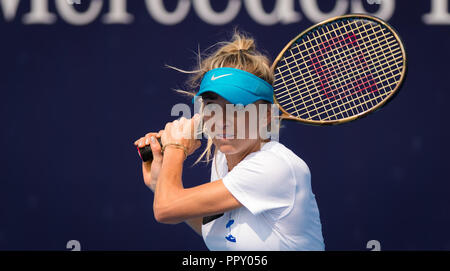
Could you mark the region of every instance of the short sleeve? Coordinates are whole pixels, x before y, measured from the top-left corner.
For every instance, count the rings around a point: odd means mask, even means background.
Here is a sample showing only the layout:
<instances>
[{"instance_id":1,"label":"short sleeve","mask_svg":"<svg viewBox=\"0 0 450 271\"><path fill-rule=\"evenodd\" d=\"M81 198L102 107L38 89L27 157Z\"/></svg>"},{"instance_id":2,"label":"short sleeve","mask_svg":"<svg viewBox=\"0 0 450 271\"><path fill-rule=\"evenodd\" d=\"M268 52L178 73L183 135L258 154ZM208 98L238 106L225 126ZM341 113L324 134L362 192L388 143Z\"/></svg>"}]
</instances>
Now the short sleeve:
<instances>
[{"instance_id":1,"label":"short sleeve","mask_svg":"<svg viewBox=\"0 0 450 271\"><path fill-rule=\"evenodd\" d=\"M279 218L289 211L292 207L294 203L296 188L296 184L295 177L289 164L286 160L269 151L262 151L255 154L251 154L242 161L236 166L222 179L225 186L235 198L249 210L252 214L257 215L263 212L271 210L275 218Z\"/></svg>"}]
</instances>

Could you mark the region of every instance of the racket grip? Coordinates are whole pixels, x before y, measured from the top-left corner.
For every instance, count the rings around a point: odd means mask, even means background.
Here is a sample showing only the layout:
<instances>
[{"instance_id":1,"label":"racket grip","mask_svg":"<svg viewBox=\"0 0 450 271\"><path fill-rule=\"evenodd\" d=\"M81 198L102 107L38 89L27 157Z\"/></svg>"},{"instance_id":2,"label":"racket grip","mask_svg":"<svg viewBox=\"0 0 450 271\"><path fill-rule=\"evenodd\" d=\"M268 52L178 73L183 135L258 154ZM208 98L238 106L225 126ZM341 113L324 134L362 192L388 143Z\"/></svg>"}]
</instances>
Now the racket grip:
<instances>
[{"instance_id":1,"label":"racket grip","mask_svg":"<svg viewBox=\"0 0 450 271\"><path fill-rule=\"evenodd\" d=\"M153 154L150 145L147 145L141 148L138 147L138 151L139 155L141 158L143 162L152 161L153 159ZM161 138L157 138L158 142L162 147Z\"/></svg>"}]
</instances>

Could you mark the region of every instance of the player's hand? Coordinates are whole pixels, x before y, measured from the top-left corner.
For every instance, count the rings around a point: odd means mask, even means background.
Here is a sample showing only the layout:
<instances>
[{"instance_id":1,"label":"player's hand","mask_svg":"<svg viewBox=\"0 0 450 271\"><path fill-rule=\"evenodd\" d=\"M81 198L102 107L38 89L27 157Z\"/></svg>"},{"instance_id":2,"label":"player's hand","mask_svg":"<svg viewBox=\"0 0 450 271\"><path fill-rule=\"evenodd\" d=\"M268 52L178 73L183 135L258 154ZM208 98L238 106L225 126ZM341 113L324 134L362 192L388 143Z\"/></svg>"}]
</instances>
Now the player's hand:
<instances>
[{"instance_id":1,"label":"player's hand","mask_svg":"<svg viewBox=\"0 0 450 271\"><path fill-rule=\"evenodd\" d=\"M134 145L140 148L150 145L153 155L153 160L148 161L142 163L142 168L144 181L147 187L148 187L154 192L156 185L157 180L161 169L162 163L162 159L161 148L162 148L157 139L161 137L163 130L162 130L157 133L149 133L134 142Z\"/></svg>"},{"instance_id":2,"label":"player's hand","mask_svg":"<svg viewBox=\"0 0 450 271\"><path fill-rule=\"evenodd\" d=\"M186 149L187 155L192 154L195 150L199 148L201 144L200 140L196 139L196 134L197 128L200 122L200 118L199 114L195 114L192 119L187 119L183 117L178 120L173 121L166 124L164 131L162 134L161 139L163 146L167 144L179 144L183 145Z\"/></svg>"}]
</instances>

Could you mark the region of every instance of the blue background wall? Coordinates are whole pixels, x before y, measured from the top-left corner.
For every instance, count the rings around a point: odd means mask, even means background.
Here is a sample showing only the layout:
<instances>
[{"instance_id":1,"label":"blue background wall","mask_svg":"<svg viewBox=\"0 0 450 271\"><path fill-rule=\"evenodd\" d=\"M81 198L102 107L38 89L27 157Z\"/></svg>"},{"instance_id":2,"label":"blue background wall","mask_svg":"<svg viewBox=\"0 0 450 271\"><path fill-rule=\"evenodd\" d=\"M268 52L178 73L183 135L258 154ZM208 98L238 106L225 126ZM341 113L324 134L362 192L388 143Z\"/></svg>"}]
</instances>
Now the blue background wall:
<instances>
[{"instance_id":1,"label":"blue background wall","mask_svg":"<svg viewBox=\"0 0 450 271\"><path fill-rule=\"evenodd\" d=\"M100 14L86 25L75 25L63 19L52 0L47 7L57 20L50 24L26 24L23 19L30 10L30 1L21 1L14 16L8 18L0 13L0 249L66 250L67 240L79 240L83 250L206 250L203 240L185 225L162 225L154 221L152 209L153 194L143 183L139 158L133 145L134 140L148 132L160 130L166 122L171 120L170 111L173 104L190 102L170 89L182 86L187 77L164 67L164 63L187 69L194 67L197 47L204 49L218 41L228 39L234 25L252 34L273 60L286 42L314 23L300 4L314 1L295 1L295 11L302 15L300 21L287 24L262 25L251 18L243 5L238 15L227 24L213 25L201 19L192 7L186 17L176 25L165 25L152 17L143 1L128 1L127 11L135 18L127 24L105 24L101 17L108 12L109 1L104 1ZM396 0L389 21L399 32L405 43L409 59L409 73L405 84L398 97L382 110L356 122L336 127L314 127L286 121L279 140L306 161L312 171L312 184L320 209L326 248L330 250L365 250L368 240L379 240L382 250L450 249L450 187L448 171L449 132L448 123L449 115L447 102L450 98L448 83L450 54L450 23L434 24L424 21L423 15L430 12L431 1ZM192 166L194 157L187 160L184 176L185 187L209 181L209 165ZM320 1L319 8L325 13L332 10L337 1ZM229 1L214 1L213 8L218 12L223 11ZM73 6L77 12L85 12L92 1ZM364 2L367 12L377 12L380 7ZM164 1L169 12L176 8L176 1ZM264 7L269 12L277 1L264 1ZM349 5L345 12L351 12L351 1L341 0Z\"/></svg>"}]
</instances>

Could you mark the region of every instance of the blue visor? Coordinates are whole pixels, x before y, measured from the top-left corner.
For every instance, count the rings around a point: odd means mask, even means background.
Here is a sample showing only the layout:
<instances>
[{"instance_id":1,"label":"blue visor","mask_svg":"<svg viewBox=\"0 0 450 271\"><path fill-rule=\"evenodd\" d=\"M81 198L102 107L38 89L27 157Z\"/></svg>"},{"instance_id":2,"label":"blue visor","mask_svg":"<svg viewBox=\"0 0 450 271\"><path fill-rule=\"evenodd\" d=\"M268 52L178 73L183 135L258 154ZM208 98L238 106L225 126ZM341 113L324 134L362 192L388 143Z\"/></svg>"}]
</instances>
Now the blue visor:
<instances>
[{"instance_id":1,"label":"blue visor","mask_svg":"<svg viewBox=\"0 0 450 271\"><path fill-rule=\"evenodd\" d=\"M221 96L232 104L238 104L247 105L255 102L259 100L264 100L273 103L273 87L266 81L248 72L239 69L224 67L211 70L205 74L202 80L199 91L194 98L193 103L196 98L206 92L213 92Z\"/></svg>"}]
</instances>

